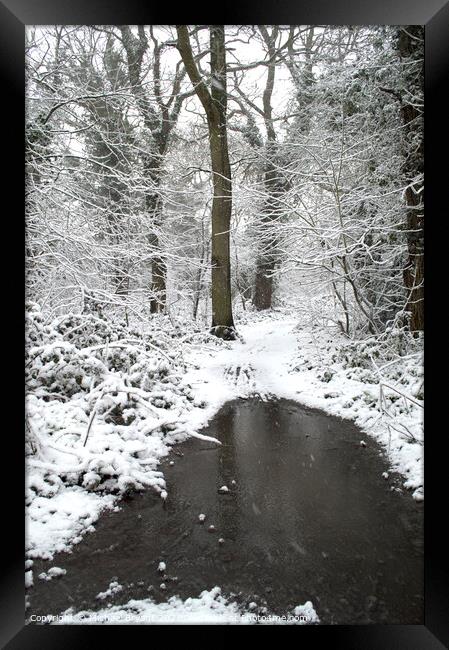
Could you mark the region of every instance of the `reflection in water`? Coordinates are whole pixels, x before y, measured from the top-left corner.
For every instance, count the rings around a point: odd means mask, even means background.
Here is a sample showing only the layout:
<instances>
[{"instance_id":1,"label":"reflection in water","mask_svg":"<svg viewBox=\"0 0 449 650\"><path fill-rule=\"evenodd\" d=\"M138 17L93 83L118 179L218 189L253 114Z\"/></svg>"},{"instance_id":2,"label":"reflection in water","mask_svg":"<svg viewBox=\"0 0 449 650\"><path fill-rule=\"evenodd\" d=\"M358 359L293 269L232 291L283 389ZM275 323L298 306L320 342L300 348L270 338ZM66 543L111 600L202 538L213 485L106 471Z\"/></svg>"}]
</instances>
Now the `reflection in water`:
<instances>
[{"instance_id":1,"label":"reflection in water","mask_svg":"<svg viewBox=\"0 0 449 650\"><path fill-rule=\"evenodd\" d=\"M148 596L148 586L157 601L178 593L183 599L219 585L224 591L267 602L269 609L280 614L309 599L313 602L323 623L423 623L422 504L415 504L410 495L394 492L380 474L387 468L374 441L364 448L359 445L361 435L354 425L284 400L264 402L255 399L229 403L218 413L205 432L223 441L221 447L193 439L180 446L185 456L176 459L173 468L164 463L169 492L165 510L153 492L137 496L124 505L121 512L103 516L94 535L88 536L70 555L62 555L53 563L68 570L64 579L34 586L31 595L32 612L57 612L71 606L96 608L95 594L105 589L114 576L125 587L114 603ZM167 581L167 593L161 593L155 569L162 558L167 564L168 577L177 576L178 582ZM208 515L204 524L197 522L200 512ZM218 489L226 484L229 494L220 494ZM213 534L207 531L211 523L217 529Z\"/></svg>"}]
</instances>

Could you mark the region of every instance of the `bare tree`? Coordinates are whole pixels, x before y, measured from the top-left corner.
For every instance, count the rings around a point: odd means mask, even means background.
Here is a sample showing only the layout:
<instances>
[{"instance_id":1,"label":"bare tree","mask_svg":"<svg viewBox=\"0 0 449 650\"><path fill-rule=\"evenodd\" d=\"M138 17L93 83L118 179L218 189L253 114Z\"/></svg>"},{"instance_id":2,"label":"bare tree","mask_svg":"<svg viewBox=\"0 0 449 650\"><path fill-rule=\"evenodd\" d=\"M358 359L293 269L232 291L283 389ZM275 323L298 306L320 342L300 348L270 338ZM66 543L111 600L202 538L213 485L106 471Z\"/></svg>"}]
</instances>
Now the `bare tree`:
<instances>
[{"instance_id":1,"label":"bare tree","mask_svg":"<svg viewBox=\"0 0 449 650\"><path fill-rule=\"evenodd\" d=\"M236 338L232 310L230 258L230 231L232 208L232 194L231 173L228 150L226 117L227 109L227 94L225 37L224 26L210 26L211 77L211 91L207 86L199 71L193 55L187 26L179 25L177 29L178 37L178 48L190 79L206 113L208 126L213 178L214 193L212 211L212 331L218 337L228 339Z\"/></svg>"},{"instance_id":2,"label":"bare tree","mask_svg":"<svg viewBox=\"0 0 449 650\"><path fill-rule=\"evenodd\" d=\"M144 57L149 49L149 43L144 26L138 26L137 37L128 25L120 25L121 40L126 51L130 86L136 98L138 109L153 140L147 143L147 151L145 157L145 170L152 187L146 194L145 203L153 228L149 243L153 251L152 266L152 287L151 312L165 311L166 298L166 261L161 253L158 233L162 226L163 214L163 199L160 187L163 173L163 163L173 130L176 125L183 102L192 92L180 93L181 82L186 72L181 66L177 66L168 100L164 101L161 85L161 58L163 51L170 45L159 41L155 35L153 27L149 27L153 48L153 61L152 66L154 102L150 100L142 82L144 74Z\"/></svg>"}]
</instances>

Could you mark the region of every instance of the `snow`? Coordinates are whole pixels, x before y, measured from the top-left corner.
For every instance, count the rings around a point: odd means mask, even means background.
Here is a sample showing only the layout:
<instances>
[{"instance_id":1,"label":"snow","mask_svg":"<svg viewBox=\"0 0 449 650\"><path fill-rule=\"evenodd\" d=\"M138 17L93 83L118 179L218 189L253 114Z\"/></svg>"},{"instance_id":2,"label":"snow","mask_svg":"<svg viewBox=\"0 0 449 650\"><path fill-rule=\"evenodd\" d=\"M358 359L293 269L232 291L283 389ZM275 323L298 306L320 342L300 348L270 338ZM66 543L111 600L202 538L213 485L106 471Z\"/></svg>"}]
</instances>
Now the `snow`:
<instances>
[{"instance_id":1,"label":"snow","mask_svg":"<svg viewBox=\"0 0 449 650\"><path fill-rule=\"evenodd\" d=\"M67 573L66 569L65 569L58 567L51 567L47 572L43 572L38 575L39 579L47 581L49 581L56 577L60 577L66 574Z\"/></svg>"},{"instance_id":2,"label":"snow","mask_svg":"<svg viewBox=\"0 0 449 650\"><path fill-rule=\"evenodd\" d=\"M423 487L419 487L414 491L412 496L416 502L422 502L424 499L424 489Z\"/></svg>"},{"instance_id":3,"label":"snow","mask_svg":"<svg viewBox=\"0 0 449 650\"><path fill-rule=\"evenodd\" d=\"M25 588L29 588L33 586L34 582L33 581L33 571L31 570L29 570L25 572Z\"/></svg>"},{"instance_id":4,"label":"snow","mask_svg":"<svg viewBox=\"0 0 449 650\"><path fill-rule=\"evenodd\" d=\"M211 82L212 86L219 90L220 90L224 91L225 89L223 83L216 78L217 77L212 77Z\"/></svg>"},{"instance_id":5,"label":"snow","mask_svg":"<svg viewBox=\"0 0 449 650\"><path fill-rule=\"evenodd\" d=\"M40 557L51 560L56 552L69 551L75 543L79 542L85 532L94 530L92 524L96 522L102 511L113 508L115 500L113 495L105 495L101 496L87 491L81 487L73 486L65 489L53 496L36 496L28 507L26 535L26 548L28 557L33 558Z\"/></svg>"},{"instance_id":6,"label":"snow","mask_svg":"<svg viewBox=\"0 0 449 650\"><path fill-rule=\"evenodd\" d=\"M66 574L67 573L66 569L65 569L58 567L51 567L48 571L47 573L51 578L61 576Z\"/></svg>"},{"instance_id":7,"label":"snow","mask_svg":"<svg viewBox=\"0 0 449 650\"><path fill-rule=\"evenodd\" d=\"M304 605L300 605L294 608L294 612L295 616L304 617L306 618L308 623L319 623L319 618L311 602L312 601L307 601Z\"/></svg>"},{"instance_id":8,"label":"snow","mask_svg":"<svg viewBox=\"0 0 449 650\"><path fill-rule=\"evenodd\" d=\"M109 585L108 589L107 589L103 592L101 592L96 595L96 599L103 600L112 596L113 596L123 590L123 587L116 581L112 581Z\"/></svg>"},{"instance_id":9,"label":"snow","mask_svg":"<svg viewBox=\"0 0 449 650\"><path fill-rule=\"evenodd\" d=\"M184 601L176 596L169 598L167 602L157 604L150 598L138 600L133 599L123 605L117 605L95 611L83 611L75 612L71 608L55 619L52 624L86 624L90 625L103 624L252 624L316 624L319 619L310 601L298 606L289 615L279 616L256 613L257 603L251 602L245 612L234 602L229 602L226 597L222 595L219 587L215 587L209 591L204 591L197 597L188 598Z\"/></svg>"}]
</instances>

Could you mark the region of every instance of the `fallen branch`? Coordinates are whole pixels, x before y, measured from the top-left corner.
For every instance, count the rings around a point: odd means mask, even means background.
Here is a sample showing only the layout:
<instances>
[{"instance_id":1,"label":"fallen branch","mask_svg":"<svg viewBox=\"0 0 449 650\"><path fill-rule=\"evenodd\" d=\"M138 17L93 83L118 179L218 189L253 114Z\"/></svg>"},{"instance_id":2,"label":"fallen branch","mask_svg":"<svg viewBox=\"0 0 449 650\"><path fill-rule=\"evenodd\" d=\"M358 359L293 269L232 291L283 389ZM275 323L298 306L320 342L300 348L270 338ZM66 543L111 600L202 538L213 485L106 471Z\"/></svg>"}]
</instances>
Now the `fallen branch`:
<instances>
[{"instance_id":1,"label":"fallen branch","mask_svg":"<svg viewBox=\"0 0 449 650\"><path fill-rule=\"evenodd\" d=\"M103 389L100 394L91 413L86 433L85 438L83 443L83 447L85 447L87 442L88 438L93 422L99 403L101 400L106 390L107 389Z\"/></svg>"},{"instance_id":2,"label":"fallen branch","mask_svg":"<svg viewBox=\"0 0 449 650\"><path fill-rule=\"evenodd\" d=\"M186 433L188 436L202 440L216 443L220 445L222 445L221 441L213 437L207 436L188 430L184 431L175 431L178 433Z\"/></svg>"}]
</instances>

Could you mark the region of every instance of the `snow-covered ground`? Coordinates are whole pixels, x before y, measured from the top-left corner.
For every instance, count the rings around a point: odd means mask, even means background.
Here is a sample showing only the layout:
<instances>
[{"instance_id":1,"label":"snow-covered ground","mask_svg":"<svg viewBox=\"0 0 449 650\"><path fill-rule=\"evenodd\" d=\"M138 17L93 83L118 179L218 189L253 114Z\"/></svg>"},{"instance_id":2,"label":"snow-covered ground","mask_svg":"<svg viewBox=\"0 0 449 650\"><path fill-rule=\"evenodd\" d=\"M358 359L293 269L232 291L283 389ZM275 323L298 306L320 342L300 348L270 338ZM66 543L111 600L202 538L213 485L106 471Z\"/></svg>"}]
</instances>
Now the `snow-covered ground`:
<instances>
[{"instance_id":1,"label":"snow-covered ground","mask_svg":"<svg viewBox=\"0 0 449 650\"><path fill-rule=\"evenodd\" d=\"M333 327L318 327L298 322L298 315L287 312L243 314L237 325L240 339L227 343L197 331L187 336L174 329L168 320L159 319L160 348L153 337L144 344L127 343L127 355L122 355L123 333L114 339L108 336L106 345L88 339L76 342L71 334L82 327L75 322L41 332L31 350L32 370L27 399L27 416L34 450L27 460L27 586L33 588L33 557L52 559L55 552L68 551L90 531L103 510L118 508L121 495L129 489L155 488L164 499L167 495L165 481L158 467L160 459L168 454L170 445L192 436L203 437L200 431L224 403L235 398L258 395L263 399L274 397L291 399L340 417L353 419L362 431L365 444L373 437L385 450L391 469L403 474L405 486L417 501L423 499L422 367L419 354L399 357L385 363L373 358L370 370L351 360L348 341ZM111 616L147 615L161 621L172 614L186 622L237 622L245 622L235 607L214 590L183 602L173 597L167 604L156 605L150 599L104 610ZM77 613L73 621L91 622L93 615ZM32 323L41 329L38 313ZM77 376L79 364L88 366Z\"/></svg>"},{"instance_id":2,"label":"snow-covered ground","mask_svg":"<svg viewBox=\"0 0 449 650\"><path fill-rule=\"evenodd\" d=\"M215 587L209 591L204 591L196 598L189 598L183 601L175 595L166 602L157 604L151 599L131 600L123 605L113 605L97 611L85 611L75 612L68 610L51 621L55 624L109 624L255 624L314 624L319 622L319 618L310 600L298 606L283 616L270 615L257 607L256 603L250 603L246 610L239 607L235 602L229 601L222 595L219 587Z\"/></svg>"}]
</instances>

